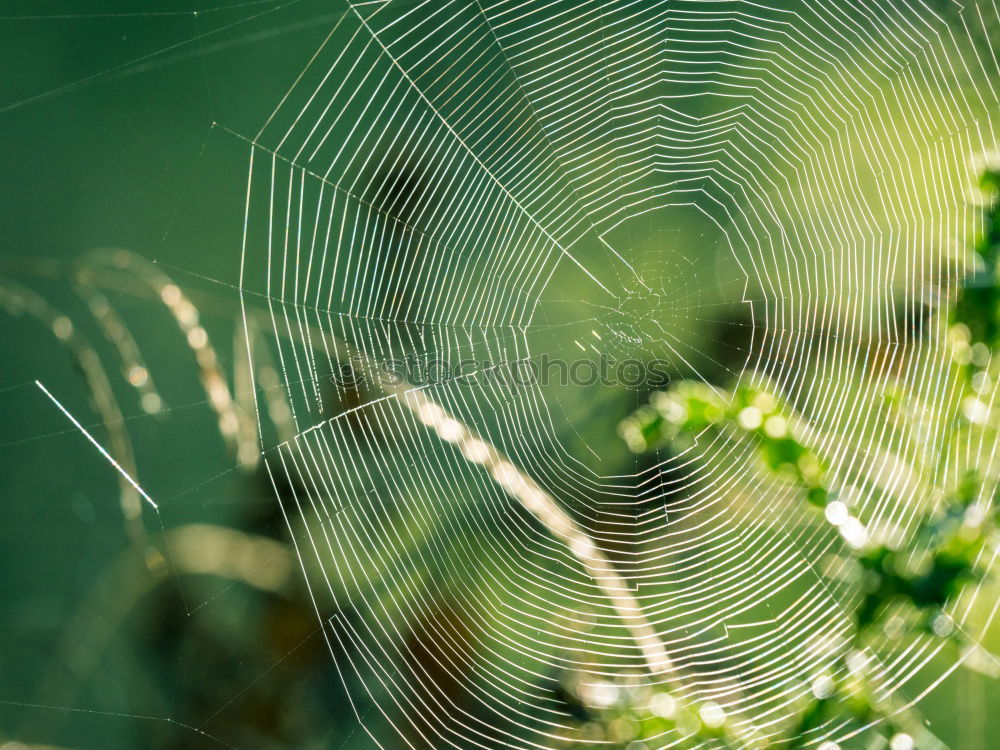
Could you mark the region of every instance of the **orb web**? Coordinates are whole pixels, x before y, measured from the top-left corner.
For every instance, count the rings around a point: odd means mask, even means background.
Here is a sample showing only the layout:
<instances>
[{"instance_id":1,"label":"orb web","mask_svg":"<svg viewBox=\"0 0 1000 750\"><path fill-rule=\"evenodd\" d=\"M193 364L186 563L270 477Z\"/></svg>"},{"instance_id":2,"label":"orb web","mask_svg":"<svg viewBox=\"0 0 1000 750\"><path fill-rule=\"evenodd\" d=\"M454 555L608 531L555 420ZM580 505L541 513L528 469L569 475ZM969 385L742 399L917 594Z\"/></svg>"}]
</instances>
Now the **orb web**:
<instances>
[{"instance_id":1,"label":"orb web","mask_svg":"<svg viewBox=\"0 0 1000 750\"><path fill-rule=\"evenodd\" d=\"M606 375L627 363L659 363L666 381L695 378L721 390L737 383L768 383L792 402L868 524L907 527L933 500L925 477L913 475L955 405L942 331L920 314L927 300L952 293L964 275L979 219L974 196L979 157L996 149L997 59L989 35L1000 21L995 3L748 2L729 0L494 2L388 0L354 3L251 141L241 293L266 301L296 434L266 457L319 612L336 611L325 629L339 667L357 695L362 724L382 720L414 747L543 747L572 720L554 697L562 675L575 670L606 677L645 671L649 662L602 583L529 503L532 491L551 499L614 568L689 688L767 735L777 734L848 626L853 587L835 576L837 537L797 508L792 490L764 480L746 445L708 438L686 451L636 460L614 434L615 423L648 395L649 384ZM941 646L928 637L875 649L876 672L886 688L913 696ZM895 377L923 403L926 425L921 442L877 411ZM542 358L554 369L527 381L510 376Z\"/></svg>"}]
</instances>

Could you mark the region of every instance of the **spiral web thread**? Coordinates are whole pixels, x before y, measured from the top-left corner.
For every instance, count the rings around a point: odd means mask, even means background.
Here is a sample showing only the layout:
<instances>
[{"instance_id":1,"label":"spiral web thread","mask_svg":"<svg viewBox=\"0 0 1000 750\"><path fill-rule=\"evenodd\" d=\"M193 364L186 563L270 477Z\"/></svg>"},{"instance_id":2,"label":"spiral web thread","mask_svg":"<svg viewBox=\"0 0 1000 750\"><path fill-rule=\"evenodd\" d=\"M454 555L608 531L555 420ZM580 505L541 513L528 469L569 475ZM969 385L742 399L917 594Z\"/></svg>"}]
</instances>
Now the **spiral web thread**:
<instances>
[{"instance_id":1,"label":"spiral web thread","mask_svg":"<svg viewBox=\"0 0 1000 750\"><path fill-rule=\"evenodd\" d=\"M645 288L658 256L634 248L688 214L717 228L726 271L690 282L686 314L708 316L717 293L749 308L752 332L734 376L778 387L808 418L811 438L868 522L906 530L938 498L919 467L956 405L943 332L912 313L913 303L953 291L968 269L968 249L979 227L975 183L982 156L995 152L998 62L991 40L1000 24L996 3L695 1L519 2L389 0L353 4L252 141L240 289L247 298L266 298L297 434L267 456L319 612L338 602L326 633L367 728L379 719L414 747L545 747L570 719L552 695L560 675L576 669L607 681L628 671L715 702L765 737L779 732L849 625L847 603L856 592L835 576L839 539L795 509L793 492L761 477L747 445L709 440L631 472L604 473L580 457L579 441L595 456L616 440L612 420L601 443L572 426L588 401L534 387L491 382L471 388L465 375L359 391L330 382L344 363L469 358L499 366L532 358L558 325L538 310L555 285L595 307L593 339L570 341L560 356L646 342L623 301ZM872 656L880 686L911 699L933 682L924 673L943 646L919 639L885 646ZM656 671L586 556L615 557L623 586L668 656L670 668ZM925 405L919 439L875 414L892 375ZM568 509L582 541L575 550L523 497L527 486L541 503ZM406 650L414 639L434 642L434 673ZM701 365L671 344L684 376L699 377ZM991 467L996 445L981 443L972 454ZM921 355L904 356L909 338L919 338Z\"/></svg>"}]
</instances>

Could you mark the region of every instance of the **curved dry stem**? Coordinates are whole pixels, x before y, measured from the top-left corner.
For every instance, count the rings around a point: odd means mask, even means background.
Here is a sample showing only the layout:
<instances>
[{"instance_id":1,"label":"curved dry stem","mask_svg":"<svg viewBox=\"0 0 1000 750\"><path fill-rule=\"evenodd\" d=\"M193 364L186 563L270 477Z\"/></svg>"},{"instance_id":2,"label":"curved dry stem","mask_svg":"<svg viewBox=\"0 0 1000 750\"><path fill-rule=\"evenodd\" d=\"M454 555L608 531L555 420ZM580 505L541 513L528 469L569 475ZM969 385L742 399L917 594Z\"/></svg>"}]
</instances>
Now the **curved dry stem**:
<instances>
[{"instance_id":1,"label":"curved dry stem","mask_svg":"<svg viewBox=\"0 0 1000 750\"><path fill-rule=\"evenodd\" d=\"M115 349L121 361L123 378L139 393L141 406L149 414L159 413L163 405L162 399L156 387L153 377L129 328L104 294L100 291L90 270L81 267L77 269L75 284L76 291L82 298L107 339Z\"/></svg>"},{"instance_id":2,"label":"curved dry stem","mask_svg":"<svg viewBox=\"0 0 1000 750\"><path fill-rule=\"evenodd\" d=\"M53 307L37 293L9 280L0 278L0 304L11 315L17 317L27 315L42 323L61 345L69 351L82 373L96 409L109 436L109 453L133 476L137 473L132 445L124 426L123 417L98 354L82 334L77 331L69 318ZM142 550L147 566L156 566L162 562L162 556L150 545L142 520L142 501L136 489L119 475L120 503L128 536L137 549Z\"/></svg>"},{"instance_id":3,"label":"curved dry stem","mask_svg":"<svg viewBox=\"0 0 1000 750\"><path fill-rule=\"evenodd\" d=\"M219 430L227 446L239 456L240 415L235 406L224 372L206 330L201 324L198 309L168 275L140 256L130 251L122 249L98 249L85 254L84 263L95 268L108 267L127 272L150 286L174 318L195 356L199 369L201 381L210 405L217 416Z\"/></svg>"}]
</instances>

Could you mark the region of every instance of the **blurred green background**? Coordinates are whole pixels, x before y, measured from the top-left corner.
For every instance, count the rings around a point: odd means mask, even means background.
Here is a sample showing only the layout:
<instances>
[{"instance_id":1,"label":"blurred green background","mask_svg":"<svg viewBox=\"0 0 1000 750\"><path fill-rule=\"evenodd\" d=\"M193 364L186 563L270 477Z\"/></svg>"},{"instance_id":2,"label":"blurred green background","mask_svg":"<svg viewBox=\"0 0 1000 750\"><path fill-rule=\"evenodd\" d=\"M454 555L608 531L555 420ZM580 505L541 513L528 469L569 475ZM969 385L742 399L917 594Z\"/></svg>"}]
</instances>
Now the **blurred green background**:
<instances>
[{"instance_id":1,"label":"blurred green background","mask_svg":"<svg viewBox=\"0 0 1000 750\"><path fill-rule=\"evenodd\" d=\"M242 747L339 746L325 738L353 735L344 747L367 745L349 710L312 610L291 611L286 621L230 579L191 578L162 585L129 550L113 471L32 384L38 378L95 434L106 441L79 369L45 326L30 317L5 317L0 326L8 346L3 365L2 514L0 532L0 739L74 748L225 747L183 724L217 723L245 725L226 740ZM346 6L335 2L174 2L45 2L5 2L0 10L0 56L4 70L2 92L3 253L22 273L21 257L75 261L92 248L125 248L158 263L188 289L199 289L217 305L202 306L203 321L227 372L232 373L234 320L247 151L244 143L212 126L218 118L234 131L254 133ZM149 416L114 364L107 365L136 453L139 481L161 503L164 526L200 523L256 524L279 535L283 527L269 482L261 475L235 471L206 402L192 353L162 305L145 293L111 295L139 344L165 401L162 414ZM78 322L88 315L61 273L31 267L17 279L38 289L60 312ZM77 323L107 363L115 359L99 329ZM266 616L276 618L274 642L268 641Z\"/></svg>"}]
</instances>

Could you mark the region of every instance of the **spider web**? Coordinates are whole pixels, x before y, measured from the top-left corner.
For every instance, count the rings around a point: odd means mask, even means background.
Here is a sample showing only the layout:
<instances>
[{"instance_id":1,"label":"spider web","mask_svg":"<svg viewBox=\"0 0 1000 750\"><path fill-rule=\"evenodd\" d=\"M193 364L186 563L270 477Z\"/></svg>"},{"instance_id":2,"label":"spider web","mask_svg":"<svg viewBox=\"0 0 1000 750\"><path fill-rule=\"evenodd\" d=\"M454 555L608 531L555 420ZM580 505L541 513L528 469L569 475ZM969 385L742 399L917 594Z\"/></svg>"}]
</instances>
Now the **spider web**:
<instances>
[{"instance_id":1,"label":"spider web","mask_svg":"<svg viewBox=\"0 0 1000 750\"><path fill-rule=\"evenodd\" d=\"M920 314L922 301L951 292L964 275L979 218L974 203L977 157L995 148L997 57L988 40L999 21L996 3L707 1L525 2L355 2L251 141L241 288L244 298L266 299L296 433L266 459L280 494L315 601L338 603L325 631L342 672L361 674L371 702L412 746L545 747L571 720L553 696L563 674L577 669L605 679L646 669L649 659L586 559L595 552L610 560L689 689L771 736L779 732L848 628L853 587L836 577L838 538L797 511L792 493L762 479L747 446L709 440L641 464L613 436L615 423L645 398L644 388L616 383L517 382L485 377L546 355L563 362L665 361L671 378L771 384L794 403L868 526L907 529L934 499L927 482L905 466L920 465L955 407L943 331ZM903 644L887 639L874 657L879 684L913 698L941 645L929 638ZM893 375L924 405L921 441L879 412ZM414 638L434 642L434 671L406 650ZM548 501L565 510L571 531L554 535ZM361 387L337 379L348 361L368 374ZM385 384L378 374L389 362L401 376ZM573 548L572 540L590 539L595 550ZM422 379L430 362L444 375ZM814 740L839 735L829 724ZM978 446L985 465L995 446Z\"/></svg>"}]
</instances>

